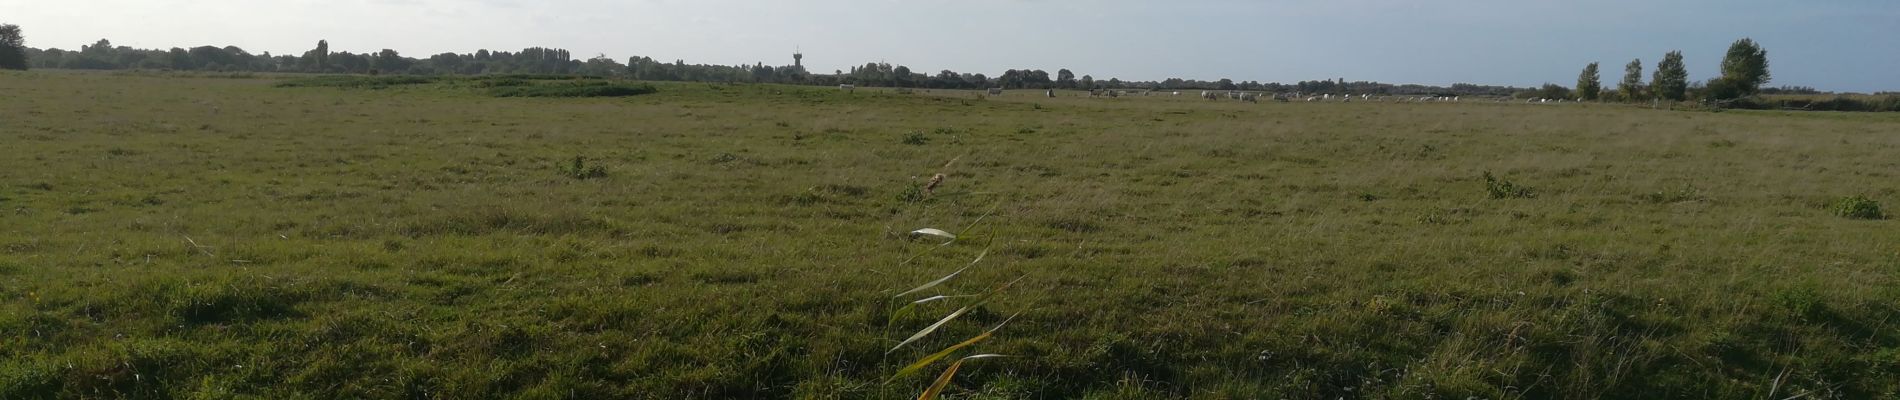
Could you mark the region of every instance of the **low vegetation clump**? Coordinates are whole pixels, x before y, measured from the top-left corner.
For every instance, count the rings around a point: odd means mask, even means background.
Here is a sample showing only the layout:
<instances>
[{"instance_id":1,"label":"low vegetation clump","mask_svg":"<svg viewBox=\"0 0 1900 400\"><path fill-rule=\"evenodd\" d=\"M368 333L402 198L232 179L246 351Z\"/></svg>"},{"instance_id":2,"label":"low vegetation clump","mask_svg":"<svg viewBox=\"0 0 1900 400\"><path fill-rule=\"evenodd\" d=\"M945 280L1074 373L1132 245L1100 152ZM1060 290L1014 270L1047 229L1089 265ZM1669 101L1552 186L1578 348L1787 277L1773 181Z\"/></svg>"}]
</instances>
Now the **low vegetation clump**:
<instances>
[{"instance_id":1,"label":"low vegetation clump","mask_svg":"<svg viewBox=\"0 0 1900 400\"><path fill-rule=\"evenodd\" d=\"M1492 173L1487 171L1482 176L1485 181L1488 197L1494 199L1523 199L1536 197L1536 191L1529 187L1520 185L1508 180L1496 177Z\"/></svg>"},{"instance_id":2,"label":"low vegetation clump","mask_svg":"<svg viewBox=\"0 0 1900 400\"><path fill-rule=\"evenodd\" d=\"M1851 196L1835 200L1830 206L1830 210L1836 215L1840 217L1852 219L1874 220L1885 219L1886 215L1882 210L1879 202L1863 196Z\"/></svg>"},{"instance_id":3,"label":"low vegetation clump","mask_svg":"<svg viewBox=\"0 0 1900 400\"><path fill-rule=\"evenodd\" d=\"M607 171L604 166L596 165L588 165L584 156L577 156L569 163L565 163L558 166L563 175L576 180L586 180L590 179L603 178L607 176Z\"/></svg>"},{"instance_id":4,"label":"low vegetation clump","mask_svg":"<svg viewBox=\"0 0 1900 400\"><path fill-rule=\"evenodd\" d=\"M441 81L444 78L428 76L370 76L348 75L330 75L286 80L276 83L277 87L324 87L362 89L382 89L396 86L429 84Z\"/></svg>"},{"instance_id":5,"label":"low vegetation clump","mask_svg":"<svg viewBox=\"0 0 1900 400\"><path fill-rule=\"evenodd\" d=\"M1773 110L1829 111L1862 112L1900 112L1900 95L1887 94L1885 95L1768 95L1738 99L1728 103L1728 107L1746 109Z\"/></svg>"},{"instance_id":6,"label":"low vegetation clump","mask_svg":"<svg viewBox=\"0 0 1900 400\"><path fill-rule=\"evenodd\" d=\"M929 142L929 138L921 132L913 131L904 134L902 137L902 143L909 145L924 145Z\"/></svg>"},{"instance_id":7,"label":"low vegetation clump","mask_svg":"<svg viewBox=\"0 0 1900 400\"><path fill-rule=\"evenodd\" d=\"M495 97L623 97L650 94L658 91L654 86L645 84L613 83L601 81L585 81L568 84L555 84L521 85L492 88L488 93Z\"/></svg>"}]
</instances>

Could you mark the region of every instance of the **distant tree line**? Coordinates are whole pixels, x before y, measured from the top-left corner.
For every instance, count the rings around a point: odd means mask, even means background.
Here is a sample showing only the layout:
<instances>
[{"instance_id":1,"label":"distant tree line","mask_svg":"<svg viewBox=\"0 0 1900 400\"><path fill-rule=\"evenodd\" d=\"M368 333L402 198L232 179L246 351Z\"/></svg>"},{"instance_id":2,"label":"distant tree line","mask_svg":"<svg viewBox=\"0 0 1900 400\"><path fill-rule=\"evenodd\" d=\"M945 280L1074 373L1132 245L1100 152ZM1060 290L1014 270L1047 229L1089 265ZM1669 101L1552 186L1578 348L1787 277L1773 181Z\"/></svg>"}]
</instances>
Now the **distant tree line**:
<instances>
[{"instance_id":1,"label":"distant tree line","mask_svg":"<svg viewBox=\"0 0 1900 400\"><path fill-rule=\"evenodd\" d=\"M219 47L209 46L163 50L115 46L108 40L103 39L74 51L55 49L42 50L29 48L25 51L31 67L88 70L110 70L131 69L234 72L277 72L426 75L503 73L548 74L613 75L624 73L624 67L616 62L605 66L597 60L575 61L567 50L535 47L515 52L481 50L470 54L443 53L421 59L406 57L391 49L373 53L330 52L327 41L319 41L315 48L300 55L273 55L268 52L254 54L234 46Z\"/></svg>"},{"instance_id":2,"label":"distant tree line","mask_svg":"<svg viewBox=\"0 0 1900 400\"><path fill-rule=\"evenodd\" d=\"M76 51L19 47L32 68L95 70L145 69L150 70L431 75L522 74L582 75L656 81L727 82L826 85L851 84L860 86L947 89L1054 89L1233 90L1327 94L1422 95L1507 95L1523 90L1514 87L1459 84L1446 87L1337 80L1301 81L1293 84L1175 79L1157 81L1100 80L1062 68L1053 74L1041 69L1012 69L994 77L979 73L962 73L946 70L931 75L888 63L869 63L829 74L814 74L798 66L688 64L684 61L662 62L649 57L631 56L625 64L602 56L578 61L565 49L534 47L515 52L480 50L473 53L443 53L415 59L388 48L372 54L330 50L328 41L319 41L314 48L299 55L260 53L254 54L234 46L205 46L159 50L116 46L103 38Z\"/></svg>"},{"instance_id":3,"label":"distant tree line","mask_svg":"<svg viewBox=\"0 0 1900 400\"><path fill-rule=\"evenodd\" d=\"M1722 75L1707 81L1690 81L1680 50L1666 53L1646 83L1641 59L1631 61L1614 89L1602 85L1598 63L1589 63L1581 73L1574 89L1555 84L1532 88L1458 83L1448 87L1334 79L1303 81L1290 84L1224 79L1209 81L1174 78L1158 81L1100 80L1062 68L1053 74L1041 69L1010 69L997 76L943 70L933 74L914 71L907 66L878 62L818 75L797 66L687 64L683 59L664 63L649 57L633 56L624 63L602 56L578 61L567 49L532 47L516 52L481 50L471 53L441 53L422 58L407 57L390 48L369 54L330 50L328 42L319 40L314 48L297 55L254 54L234 46L205 46L159 50L115 46L105 38L76 50L26 48L19 26L0 24L0 69L48 68L53 69L108 70L133 69L195 71L429 75L528 74L579 75L655 81L675 81L820 85L852 84L857 86L944 89L1041 89L1236 90L1284 93L1463 96L1504 96L1632 102L1652 100L1685 101L1695 99L1727 103L1758 94L1821 94L1812 87L1763 88L1770 78L1765 50L1748 38L1734 42L1722 62Z\"/></svg>"}]
</instances>

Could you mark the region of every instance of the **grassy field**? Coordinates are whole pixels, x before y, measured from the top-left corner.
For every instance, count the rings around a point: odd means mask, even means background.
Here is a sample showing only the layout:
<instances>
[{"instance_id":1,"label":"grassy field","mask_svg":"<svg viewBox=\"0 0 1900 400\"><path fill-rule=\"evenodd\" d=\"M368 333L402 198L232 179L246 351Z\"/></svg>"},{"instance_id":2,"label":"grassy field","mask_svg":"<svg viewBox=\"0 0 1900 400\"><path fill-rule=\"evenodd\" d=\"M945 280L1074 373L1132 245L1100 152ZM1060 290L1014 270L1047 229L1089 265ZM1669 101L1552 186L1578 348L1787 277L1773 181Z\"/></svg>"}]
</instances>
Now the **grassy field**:
<instances>
[{"instance_id":1,"label":"grassy field","mask_svg":"<svg viewBox=\"0 0 1900 400\"><path fill-rule=\"evenodd\" d=\"M886 381L904 365L1009 320L992 338L962 352L1012 355L965 363L944 395L964 399L1065 398L1894 398L1900 390L1900 225L1894 220L1841 217L1834 203L1854 195L1900 208L1900 114L1671 111L1604 105L1205 102L1192 96L1101 99L1018 90L996 98L943 90L909 95L802 87L655 83L658 93L621 98L503 98L435 83L372 89L273 87L276 77L197 78L52 72L0 74L0 399L100 397L165 398L912 398L944 368ZM975 294L1016 282L923 341L886 353L901 341L975 298L939 300L895 318L892 296L960 269L988 250L979 263L926 295ZM906 233L934 227L964 235L955 243ZM946 177L932 193L919 188L936 173Z\"/></svg>"}]
</instances>

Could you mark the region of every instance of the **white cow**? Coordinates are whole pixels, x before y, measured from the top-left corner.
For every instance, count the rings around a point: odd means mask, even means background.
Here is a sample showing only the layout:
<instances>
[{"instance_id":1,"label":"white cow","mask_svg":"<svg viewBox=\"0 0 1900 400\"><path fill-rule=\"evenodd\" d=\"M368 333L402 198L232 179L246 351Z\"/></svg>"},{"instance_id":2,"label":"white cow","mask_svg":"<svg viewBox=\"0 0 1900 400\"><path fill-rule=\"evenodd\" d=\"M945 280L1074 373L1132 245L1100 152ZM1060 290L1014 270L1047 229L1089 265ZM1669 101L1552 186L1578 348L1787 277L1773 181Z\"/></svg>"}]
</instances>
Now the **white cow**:
<instances>
[{"instance_id":1,"label":"white cow","mask_svg":"<svg viewBox=\"0 0 1900 400\"><path fill-rule=\"evenodd\" d=\"M1003 90L1002 88L989 88L987 92L990 95L1001 95Z\"/></svg>"}]
</instances>

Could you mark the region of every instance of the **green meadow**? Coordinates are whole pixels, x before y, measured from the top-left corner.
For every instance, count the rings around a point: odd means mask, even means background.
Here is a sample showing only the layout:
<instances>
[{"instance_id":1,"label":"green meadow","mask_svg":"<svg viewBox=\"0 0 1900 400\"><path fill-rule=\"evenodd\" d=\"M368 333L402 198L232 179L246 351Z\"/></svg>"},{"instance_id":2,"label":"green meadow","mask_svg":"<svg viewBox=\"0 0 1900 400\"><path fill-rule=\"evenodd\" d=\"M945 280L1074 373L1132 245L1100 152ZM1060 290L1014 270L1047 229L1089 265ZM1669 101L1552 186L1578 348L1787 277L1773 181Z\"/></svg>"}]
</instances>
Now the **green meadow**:
<instances>
[{"instance_id":1,"label":"green meadow","mask_svg":"<svg viewBox=\"0 0 1900 400\"><path fill-rule=\"evenodd\" d=\"M384 398L915 399L956 359L982 353L1008 356L966 360L941 393L953 399L1893 398L1900 395L1900 233L1900 113L1683 111L1591 104L1204 101L1195 95L1091 98L1086 93L895 91L771 85L574 83L461 79L354 85L274 75L186 75L36 71L0 75L0 398L285 399ZM893 377L912 362L994 329L993 335L913 374ZM563 97L559 84L628 97ZM917 341L898 344L960 309L964 311ZM897 295L961 270L941 285ZM958 239L910 233L940 228Z\"/></svg>"}]
</instances>

